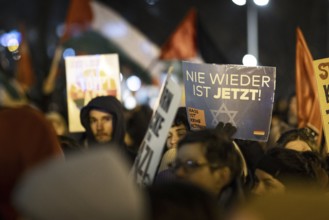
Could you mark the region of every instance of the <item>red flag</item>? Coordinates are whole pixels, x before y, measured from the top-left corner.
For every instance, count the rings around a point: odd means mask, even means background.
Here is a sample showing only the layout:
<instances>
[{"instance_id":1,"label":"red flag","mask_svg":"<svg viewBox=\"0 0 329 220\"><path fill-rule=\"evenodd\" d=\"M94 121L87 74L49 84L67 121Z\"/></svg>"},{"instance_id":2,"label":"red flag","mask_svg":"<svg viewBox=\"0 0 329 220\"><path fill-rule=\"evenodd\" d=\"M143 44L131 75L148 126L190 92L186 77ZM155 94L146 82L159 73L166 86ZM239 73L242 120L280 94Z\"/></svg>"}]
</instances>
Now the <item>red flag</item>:
<instances>
[{"instance_id":1,"label":"red flag","mask_svg":"<svg viewBox=\"0 0 329 220\"><path fill-rule=\"evenodd\" d=\"M192 58L197 56L196 30L196 9L192 8L187 15L183 20L175 31L168 40L162 47L161 50L160 59L187 59Z\"/></svg>"},{"instance_id":2,"label":"red flag","mask_svg":"<svg viewBox=\"0 0 329 220\"><path fill-rule=\"evenodd\" d=\"M302 31L298 27L297 30L296 53L296 94L297 100L298 122L298 127L309 127L315 131L318 135L318 144L322 143L321 142L322 136L322 125L321 114L316 81L315 74L313 66L313 59L303 35Z\"/></svg>"},{"instance_id":3,"label":"red flag","mask_svg":"<svg viewBox=\"0 0 329 220\"><path fill-rule=\"evenodd\" d=\"M35 80L34 70L33 70L30 52L25 31L25 27L21 24L20 31L22 36L21 38L22 40L20 46L20 56L21 56L17 64L17 69L16 78L19 83L20 83L24 90L26 90L31 86L34 84Z\"/></svg>"},{"instance_id":4,"label":"red flag","mask_svg":"<svg viewBox=\"0 0 329 220\"><path fill-rule=\"evenodd\" d=\"M75 36L88 29L89 29L93 18L93 15L92 10L90 4L90 0L71 0L69 6L65 23L65 26L64 33L61 39L61 42L63 42L70 38L70 37Z\"/></svg>"}]
</instances>

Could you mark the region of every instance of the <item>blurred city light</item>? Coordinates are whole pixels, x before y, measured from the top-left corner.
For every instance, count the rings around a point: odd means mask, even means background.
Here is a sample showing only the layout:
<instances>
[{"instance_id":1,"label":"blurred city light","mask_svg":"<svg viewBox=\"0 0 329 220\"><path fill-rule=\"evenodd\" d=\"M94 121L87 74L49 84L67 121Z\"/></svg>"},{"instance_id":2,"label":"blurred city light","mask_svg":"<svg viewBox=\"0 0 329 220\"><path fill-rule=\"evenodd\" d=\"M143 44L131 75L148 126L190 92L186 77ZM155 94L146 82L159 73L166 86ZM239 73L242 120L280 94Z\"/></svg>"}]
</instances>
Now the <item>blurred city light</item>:
<instances>
[{"instance_id":1,"label":"blurred city light","mask_svg":"<svg viewBox=\"0 0 329 220\"><path fill-rule=\"evenodd\" d=\"M125 108L129 110L133 109L137 106L137 102L135 98L133 96L129 96L124 99L124 104Z\"/></svg>"},{"instance_id":2,"label":"blurred city light","mask_svg":"<svg viewBox=\"0 0 329 220\"><path fill-rule=\"evenodd\" d=\"M126 81L127 86L129 90L135 92L139 90L141 86L141 82L140 78L134 75L133 75L129 77Z\"/></svg>"},{"instance_id":3,"label":"blurred city light","mask_svg":"<svg viewBox=\"0 0 329 220\"><path fill-rule=\"evenodd\" d=\"M233 0L231 1L237 5L242 6L246 4L246 0Z\"/></svg>"},{"instance_id":4,"label":"blurred city light","mask_svg":"<svg viewBox=\"0 0 329 220\"><path fill-rule=\"evenodd\" d=\"M65 58L69 56L75 56L75 54L76 54L74 49L72 48L66 48L63 53L63 58Z\"/></svg>"},{"instance_id":5,"label":"blurred city light","mask_svg":"<svg viewBox=\"0 0 329 220\"><path fill-rule=\"evenodd\" d=\"M18 40L15 38L10 38L7 42L7 47L10 52L14 52L14 51L18 50L19 44Z\"/></svg>"},{"instance_id":6,"label":"blurred city light","mask_svg":"<svg viewBox=\"0 0 329 220\"><path fill-rule=\"evenodd\" d=\"M246 54L243 58L242 63L244 64L242 65L249 66L257 66L257 61L256 57L250 54Z\"/></svg>"},{"instance_id":7,"label":"blurred city light","mask_svg":"<svg viewBox=\"0 0 329 220\"><path fill-rule=\"evenodd\" d=\"M254 0L254 3L259 6L266 6L269 2L269 0Z\"/></svg>"},{"instance_id":8,"label":"blurred city light","mask_svg":"<svg viewBox=\"0 0 329 220\"><path fill-rule=\"evenodd\" d=\"M0 34L0 42L3 47L12 47L10 48L12 49L8 48L11 52L12 51L13 47L17 46L16 50L18 48L19 44L21 41L21 36L20 32L16 31L17 30L13 30L7 33L3 33L1 36Z\"/></svg>"}]
</instances>

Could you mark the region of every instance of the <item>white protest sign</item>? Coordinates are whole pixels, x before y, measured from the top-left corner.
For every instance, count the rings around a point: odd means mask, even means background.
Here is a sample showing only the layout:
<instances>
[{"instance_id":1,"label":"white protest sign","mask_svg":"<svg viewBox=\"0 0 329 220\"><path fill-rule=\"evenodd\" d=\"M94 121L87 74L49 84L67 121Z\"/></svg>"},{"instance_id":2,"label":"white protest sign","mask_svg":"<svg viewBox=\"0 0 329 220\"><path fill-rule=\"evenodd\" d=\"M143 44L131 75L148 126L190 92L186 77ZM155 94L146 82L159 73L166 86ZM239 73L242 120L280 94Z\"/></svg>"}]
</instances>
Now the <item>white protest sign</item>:
<instances>
[{"instance_id":1,"label":"white protest sign","mask_svg":"<svg viewBox=\"0 0 329 220\"><path fill-rule=\"evenodd\" d=\"M120 101L121 97L120 80L119 59L117 54L104 54L100 55L88 55L67 57L65 58L66 78L67 100L69 129L70 132L80 132L84 130L80 122L80 109L84 106L94 97L108 95L116 96Z\"/></svg>"},{"instance_id":2,"label":"white protest sign","mask_svg":"<svg viewBox=\"0 0 329 220\"><path fill-rule=\"evenodd\" d=\"M166 80L161 93L160 98L150 122L149 127L141 145L139 151L132 169L132 175L136 178L137 184L142 185L148 185L152 184L159 162L160 162L163 150L168 133L176 114L177 110L180 105L181 99L181 86L178 84L169 76Z\"/></svg>"}]
</instances>

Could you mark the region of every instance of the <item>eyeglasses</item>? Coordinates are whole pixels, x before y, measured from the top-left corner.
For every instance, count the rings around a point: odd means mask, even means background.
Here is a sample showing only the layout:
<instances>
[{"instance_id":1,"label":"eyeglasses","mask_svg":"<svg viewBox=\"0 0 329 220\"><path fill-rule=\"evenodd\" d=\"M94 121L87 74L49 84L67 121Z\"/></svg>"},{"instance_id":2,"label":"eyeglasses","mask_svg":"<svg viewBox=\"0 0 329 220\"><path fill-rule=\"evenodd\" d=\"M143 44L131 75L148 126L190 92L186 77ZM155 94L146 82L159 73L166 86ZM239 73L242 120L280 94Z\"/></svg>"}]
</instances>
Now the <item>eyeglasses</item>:
<instances>
[{"instance_id":1,"label":"eyeglasses","mask_svg":"<svg viewBox=\"0 0 329 220\"><path fill-rule=\"evenodd\" d=\"M181 166L186 173L190 173L202 167L207 166L211 166L211 168L215 168L218 167L208 163L199 163L195 161L191 160L188 160L183 162L181 161L176 161L168 165L172 172L176 172Z\"/></svg>"}]
</instances>

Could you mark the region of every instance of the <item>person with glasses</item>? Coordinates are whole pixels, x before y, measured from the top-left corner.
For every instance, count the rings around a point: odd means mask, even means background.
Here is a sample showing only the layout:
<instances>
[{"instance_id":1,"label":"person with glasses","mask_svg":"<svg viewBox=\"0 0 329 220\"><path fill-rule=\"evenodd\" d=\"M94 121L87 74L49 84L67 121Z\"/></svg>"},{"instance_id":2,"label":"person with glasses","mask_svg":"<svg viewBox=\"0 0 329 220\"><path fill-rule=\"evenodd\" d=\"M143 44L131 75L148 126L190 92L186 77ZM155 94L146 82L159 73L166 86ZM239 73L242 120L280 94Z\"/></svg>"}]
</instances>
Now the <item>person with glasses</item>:
<instances>
[{"instance_id":1,"label":"person with glasses","mask_svg":"<svg viewBox=\"0 0 329 220\"><path fill-rule=\"evenodd\" d=\"M241 188L243 172L243 165L241 156L236 149L232 141L229 137L223 130L215 129L205 129L203 130L195 131L187 134L178 144L177 153L175 160L170 166L177 179L193 183L203 188L219 199L219 206L225 210L230 210L241 197L242 192Z\"/></svg>"}]
</instances>

